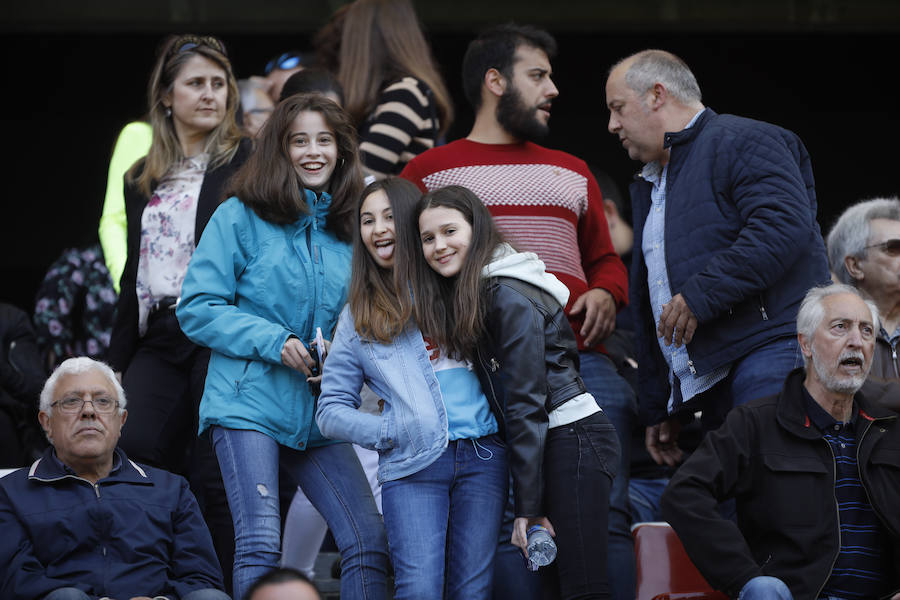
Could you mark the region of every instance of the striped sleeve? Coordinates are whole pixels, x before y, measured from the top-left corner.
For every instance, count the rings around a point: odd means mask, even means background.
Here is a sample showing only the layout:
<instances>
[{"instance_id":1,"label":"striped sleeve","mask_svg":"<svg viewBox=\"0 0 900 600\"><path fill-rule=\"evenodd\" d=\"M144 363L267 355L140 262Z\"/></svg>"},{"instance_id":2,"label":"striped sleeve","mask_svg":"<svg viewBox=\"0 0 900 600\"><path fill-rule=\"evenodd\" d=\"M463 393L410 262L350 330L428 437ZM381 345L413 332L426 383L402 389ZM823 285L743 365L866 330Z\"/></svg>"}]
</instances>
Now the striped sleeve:
<instances>
[{"instance_id":1,"label":"striped sleeve","mask_svg":"<svg viewBox=\"0 0 900 600\"><path fill-rule=\"evenodd\" d=\"M411 159L433 146L438 127L436 112L433 107L430 90L421 82L411 77L406 77L389 85L383 90L376 108L362 129L360 148L361 159L367 173L374 175L378 178L398 174Z\"/></svg>"}]
</instances>

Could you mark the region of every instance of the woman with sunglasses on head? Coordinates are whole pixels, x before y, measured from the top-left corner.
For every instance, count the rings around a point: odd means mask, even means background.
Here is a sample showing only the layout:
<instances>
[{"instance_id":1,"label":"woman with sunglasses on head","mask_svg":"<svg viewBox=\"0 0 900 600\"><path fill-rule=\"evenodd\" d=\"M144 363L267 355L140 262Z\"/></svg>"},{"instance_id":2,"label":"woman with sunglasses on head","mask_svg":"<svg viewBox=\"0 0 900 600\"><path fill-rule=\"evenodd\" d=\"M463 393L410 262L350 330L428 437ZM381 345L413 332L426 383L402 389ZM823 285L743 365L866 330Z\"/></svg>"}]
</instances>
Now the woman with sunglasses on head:
<instances>
[{"instance_id":1,"label":"woman with sunglasses on head","mask_svg":"<svg viewBox=\"0 0 900 600\"><path fill-rule=\"evenodd\" d=\"M279 103L259 134L256 150L229 186L232 196L214 214L189 267L176 316L191 340L213 348L200 409L200 430L213 438L235 527L234 595L242 598L252 582L279 563L281 539L279 468L304 492L329 525L342 557L341 597L349 600L385 598L387 557L384 527L362 469L349 443L332 443L321 435L314 421L318 372L327 347L321 335L330 336L346 298L349 283L352 204L362 186L354 131L345 113L331 101L319 95L300 94Z\"/></svg>"},{"instance_id":2,"label":"woman with sunglasses on head","mask_svg":"<svg viewBox=\"0 0 900 600\"><path fill-rule=\"evenodd\" d=\"M568 289L547 271L534 253L519 253L503 242L487 208L476 195L464 187L450 186L427 193L415 207L421 251L416 257L411 280L420 324L429 331L447 332L435 342L473 360L478 365L484 389L503 389L505 438L509 447L516 516L511 543L526 552L528 528L541 524L555 536L559 552L554 566L561 598L609 598L606 567L607 519L610 486L620 455L615 429L585 387L578 372L579 361L576 341L563 309L568 298Z\"/></svg>"},{"instance_id":3,"label":"woman with sunglasses on head","mask_svg":"<svg viewBox=\"0 0 900 600\"><path fill-rule=\"evenodd\" d=\"M395 577L395 600L419 600L429 598L473 600L490 598L493 560L509 483L505 449L497 436L497 420L470 364L430 339L413 321L413 300L408 283L410 255L419 249L402 231L415 228L411 212L421 194L411 182L392 177L368 185L357 204L358 225L354 241L353 266L349 299L337 328L325 371L317 418L324 435L337 439L345 439L379 452L378 476L382 484L382 505ZM383 399L383 412L375 415L359 411L363 383Z\"/></svg>"},{"instance_id":4,"label":"woman with sunglasses on head","mask_svg":"<svg viewBox=\"0 0 900 600\"><path fill-rule=\"evenodd\" d=\"M360 134L360 154L366 172L378 178L398 174L409 160L435 145L447 130L453 118L452 102L421 29L410 0L357 0L338 13L341 36L337 77L345 91L347 112L353 117Z\"/></svg>"},{"instance_id":5,"label":"woman with sunglasses on head","mask_svg":"<svg viewBox=\"0 0 900 600\"><path fill-rule=\"evenodd\" d=\"M272 100L277 103L281 95L282 90L285 83L292 75L305 69L311 62L311 56L295 51L289 51L271 59L265 66L263 80L267 88L267 92Z\"/></svg>"},{"instance_id":6,"label":"woman with sunglasses on head","mask_svg":"<svg viewBox=\"0 0 900 600\"><path fill-rule=\"evenodd\" d=\"M227 572L234 540L226 504L221 499L221 481L210 444L196 441L196 416L210 352L191 343L180 331L174 312L188 264L209 219L221 200L224 183L249 154L250 143L242 140L235 118L238 95L235 79L222 41L208 36L180 35L168 37L161 47L148 87L152 140L149 152L126 173L124 194L127 219L127 255L108 356L129 397L130 420L119 443L133 459L188 476L210 526L219 556Z\"/></svg>"}]
</instances>

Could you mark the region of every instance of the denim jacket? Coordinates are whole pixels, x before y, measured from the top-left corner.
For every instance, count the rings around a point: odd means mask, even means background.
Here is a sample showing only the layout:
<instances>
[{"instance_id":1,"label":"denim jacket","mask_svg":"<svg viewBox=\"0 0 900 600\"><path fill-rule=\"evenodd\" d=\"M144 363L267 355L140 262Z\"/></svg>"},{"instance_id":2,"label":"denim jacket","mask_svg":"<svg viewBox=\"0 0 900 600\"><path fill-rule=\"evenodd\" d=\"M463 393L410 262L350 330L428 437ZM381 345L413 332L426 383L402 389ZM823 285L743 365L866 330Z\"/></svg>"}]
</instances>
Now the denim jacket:
<instances>
[{"instance_id":1,"label":"denim jacket","mask_svg":"<svg viewBox=\"0 0 900 600\"><path fill-rule=\"evenodd\" d=\"M386 344L364 339L359 336L349 307L344 307L325 363L316 419L322 434L329 438L347 440L380 453L378 477L381 482L399 479L424 469L442 454L448 443L448 421L438 382L431 365L422 335L412 322L390 343ZM365 382L385 402L381 416L357 411L361 403L359 391Z\"/></svg>"}]
</instances>

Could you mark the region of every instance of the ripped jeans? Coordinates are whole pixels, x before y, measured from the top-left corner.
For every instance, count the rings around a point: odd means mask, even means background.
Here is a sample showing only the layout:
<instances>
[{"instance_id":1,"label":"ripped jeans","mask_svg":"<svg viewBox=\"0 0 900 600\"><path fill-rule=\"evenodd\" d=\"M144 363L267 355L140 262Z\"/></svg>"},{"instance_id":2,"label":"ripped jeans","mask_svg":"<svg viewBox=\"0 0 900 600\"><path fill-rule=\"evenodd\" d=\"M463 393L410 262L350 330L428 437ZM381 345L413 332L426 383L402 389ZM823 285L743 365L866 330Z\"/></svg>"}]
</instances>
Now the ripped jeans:
<instances>
[{"instance_id":1,"label":"ripped jeans","mask_svg":"<svg viewBox=\"0 0 900 600\"><path fill-rule=\"evenodd\" d=\"M342 556L341 598L379 600L386 598L387 547L384 526L364 473L350 444L340 443L300 451L282 446L265 434L255 431L213 427L211 432L232 514L235 532L234 598L242 598L255 580L279 564L281 532L278 480L280 460L286 471L304 491L312 504L324 516Z\"/></svg>"}]
</instances>

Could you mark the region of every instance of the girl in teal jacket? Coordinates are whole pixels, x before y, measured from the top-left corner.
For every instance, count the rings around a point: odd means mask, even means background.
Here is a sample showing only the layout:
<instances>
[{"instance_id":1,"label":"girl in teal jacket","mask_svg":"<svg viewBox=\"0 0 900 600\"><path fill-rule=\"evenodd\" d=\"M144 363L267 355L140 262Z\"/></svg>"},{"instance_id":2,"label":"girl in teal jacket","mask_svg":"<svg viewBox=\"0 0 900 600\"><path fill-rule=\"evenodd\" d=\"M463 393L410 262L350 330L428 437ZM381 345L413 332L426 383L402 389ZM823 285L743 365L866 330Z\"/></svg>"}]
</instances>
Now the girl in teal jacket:
<instances>
[{"instance_id":1,"label":"girl in teal jacket","mask_svg":"<svg viewBox=\"0 0 900 600\"><path fill-rule=\"evenodd\" d=\"M330 526L342 556L341 598L381 598L385 597L386 545L383 525L357 457L348 443L328 443L316 427L314 385L318 385L317 328L328 335L334 328L348 291L351 251L348 245L354 201L362 185L354 132L344 113L332 102L316 95L296 95L279 104L261 133L255 153L231 183L232 196L214 214L191 261L176 314L185 334L193 341L213 349L200 409L200 433L209 430L218 457L235 526L234 596L240 598L257 578L278 564L280 555L279 465L295 479Z\"/></svg>"}]
</instances>

